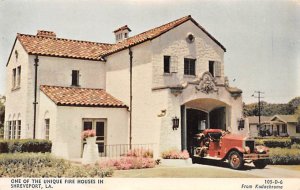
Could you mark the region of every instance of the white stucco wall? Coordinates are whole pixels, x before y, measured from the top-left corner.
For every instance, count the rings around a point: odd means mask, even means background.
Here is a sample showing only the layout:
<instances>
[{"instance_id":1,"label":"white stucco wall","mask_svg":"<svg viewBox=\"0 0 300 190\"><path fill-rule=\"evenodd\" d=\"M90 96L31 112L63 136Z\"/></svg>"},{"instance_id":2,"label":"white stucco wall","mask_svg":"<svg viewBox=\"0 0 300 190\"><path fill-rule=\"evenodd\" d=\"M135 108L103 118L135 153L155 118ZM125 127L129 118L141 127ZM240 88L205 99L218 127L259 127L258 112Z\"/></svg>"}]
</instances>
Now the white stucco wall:
<instances>
[{"instance_id":1,"label":"white stucco wall","mask_svg":"<svg viewBox=\"0 0 300 190\"><path fill-rule=\"evenodd\" d=\"M40 93L39 89L40 85L45 85L64 86L71 87L72 70L80 70L79 84L81 88L100 88L105 89L105 63L98 61L94 61L75 59L60 58L56 57L38 56L39 60L38 64L39 64L38 68L37 85L38 89L37 94L37 102L40 103ZM32 138L33 124L33 111L34 91L35 70L34 63L35 56L31 55L30 54L29 59L27 81L27 90L26 94L27 98L27 104L26 109L27 117L26 115L27 120L26 125L29 126L30 130L28 130L28 138ZM40 114L44 114L39 111L40 107L40 104L37 104L37 118L41 117ZM39 127L37 123L37 128Z\"/></svg>"},{"instance_id":2,"label":"white stucco wall","mask_svg":"<svg viewBox=\"0 0 300 190\"><path fill-rule=\"evenodd\" d=\"M181 148L181 129L173 131L172 126L172 118L176 116L180 118L180 106L191 100L202 98L213 98L225 102L230 107L227 120L233 132L237 132L237 119L242 118L242 97L234 99L224 87L219 89L219 94L213 94L205 95L202 93L195 93L194 85L190 85L182 94L176 97L168 89L152 91L152 88L170 85L178 85L187 81L192 81L201 76L204 72L208 71L209 61L217 61L221 63L221 77L216 78L218 83L224 84L224 50L218 45L196 26L189 21L152 40L136 46L132 48L133 56L133 118L132 125L133 143L155 143L159 145L158 150L161 151L171 148ZM130 74L129 69L129 58L128 49L122 51L109 56L107 58L106 90L113 95L129 105L129 78ZM177 73L167 75L163 73L163 55L171 55L171 64L173 64L172 57L175 56L177 60ZM184 57L197 58L196 65L196 76L184 76ZM187 43L186 36L189 32L193 33L196 37L194 43ZM166 115L161 117L156 117L162 109L166 109Z\"/></svg>"},{"instance_id":3,"label":"white stucco wall","mask_svg":"<svg viewBox=\"0 0 300 190\"><path fill-rule=\"evenodd\" d=\"M36 137L40 139L45 139L46 130L45 129L45 119L49 119L50 120L49 133L49 140L53 142L55 147L56 138L57 138L56 132L57 130L57 108L56 104L52 101L42 92L40 92L40 101L39 103L40 107L39 112L40 112L37 122Z\"/></svg>"},{"instance_id":4,"label":"white stucco wall","mask_svg":"<svg viewBox=\"0 0 300 190\"><path fill-rule=\"evenodd\" d=\"M201 30L193 23L190 21L188 21L162 35L156 38L152 42L152 56L153 78L152 87L159 87L167 85L175 85L187 81L192 81L197 76L201 76L204 72L208 71L209 61L217 61L221 62L221 76L223 77L218 77L220 81L224 81L224 50L219 46ZM191 58L196 59L196 76L188 76L184 75L184 58ZM163 56L166 55L171 56L171 69L175 57L178 73L164 74L163 65ZM189 43L185 40L188 33L192 33L195 37L194 43Z\"/></svg>"},{"instance_id":5,"label":"white stucco wall","mask_svg":"<svg viewBox=\"0 0 300 190\"><path fill-rule=\"evenodd\" d=\"M154 121L159 113L161 108L157 108L157 102L153 98L151 86L152 80L152 71L150 41L131 48L133 55L133 66L132 77L133 81L132 86L133 105L132 114L132 144L151 144L156 143L156 139L155 135L159 127ZM129 106L130 102L129 100L130 96L130 81L129 79L130 75L129 58L128 49L112 55L107 58L106 91L121 100L127 105Z\"/></svg>"},{"instance_id":6,"label":"white stucco wall","mask_svg":"<svg viewBox=\"0 0 300 190\"><path fill-rule=\"evenodd\" d=\"M56 135L53 145L52 151L54 155L62 157L68 159L80 158L82 150L82 144L81 133L83 129L83 119L105 119L107 123L106 124L106 135L106 145L124 144L128 144L128 112L126 108L107 108L85 107L79 107L57 106L57 119L55 131Z\"/></svg>"},{"instance_id":7,"label":"white stucco wall","mask_svg":"<svg viewBox=\"0 0 300 190\"><path fill-rule=\"evenodd\" d=\"M28 89L28 85L29 85L27 80L28 76L28 67L29 69L28 61L29 57L17 39L8 64L6 68L6 90L5 97L6 95L5 118L5 126L7 123L7 121L17 120L21 120L22 124L21 131L21 138L28 138L28 130L31 128L28 124L28 120L33 118L29 118L27 112L27 106L30 101L30 106L33 107L31 98L29 100L27 95ZM12 70L19 66L21 66L21 82L19 88L13 89L12 82ZM5 131L5 137L8 132L7 125ZM15 51L19 52L18 53L18 58L16 58Z\"/></svg>"},{"instance_id":8,"label":"white stucco wall","mask_svg":"<svg viewBox=\"0 0 300 190\"><path fill-rule=\"evenodd\" d=\"M294 136L299 137L300 135L300 133L296 133L296 123L287 123L287 131L289 135L290 136Z\"/></svg>"}]
</instances>

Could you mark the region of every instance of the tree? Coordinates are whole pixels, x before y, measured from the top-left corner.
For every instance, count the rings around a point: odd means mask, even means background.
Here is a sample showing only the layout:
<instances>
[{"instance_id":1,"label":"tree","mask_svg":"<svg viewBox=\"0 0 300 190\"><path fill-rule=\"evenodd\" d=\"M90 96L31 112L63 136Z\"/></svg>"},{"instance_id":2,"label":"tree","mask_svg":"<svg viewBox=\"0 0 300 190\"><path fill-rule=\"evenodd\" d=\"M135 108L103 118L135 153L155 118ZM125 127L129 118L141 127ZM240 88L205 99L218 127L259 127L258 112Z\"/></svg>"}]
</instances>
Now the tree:
<instances>
[{"instance_id":1,"label":"tree","mask_svg":"<svg viewBox=\"0 0 300 190\"><path fill-rule=\"evenodd\" d=\"M5 96L0 96L0 128L4 127L3 126L5 114L5 100L6 100Z\"/></svg>"},{"instance_id":2,"label":"tree","mask_svg":"<svg viewBox=\"0 0 300 190\"><path fill-rule=\"evenodd\" d=\"M261 115L266 116L272 116L277 114L284 115L290 115L295 114L300 105L300 97L295 97L287 103L286 104L280 103L276 104L270 103L264 102L266 101L261 101ZM244 110L243 111L245 116L257 116L258 114L258 103L252 103L250 104L244 104L243 107ZM299 109L299 113L300 115L300 111Z\"/></svg>"}]
</instances>

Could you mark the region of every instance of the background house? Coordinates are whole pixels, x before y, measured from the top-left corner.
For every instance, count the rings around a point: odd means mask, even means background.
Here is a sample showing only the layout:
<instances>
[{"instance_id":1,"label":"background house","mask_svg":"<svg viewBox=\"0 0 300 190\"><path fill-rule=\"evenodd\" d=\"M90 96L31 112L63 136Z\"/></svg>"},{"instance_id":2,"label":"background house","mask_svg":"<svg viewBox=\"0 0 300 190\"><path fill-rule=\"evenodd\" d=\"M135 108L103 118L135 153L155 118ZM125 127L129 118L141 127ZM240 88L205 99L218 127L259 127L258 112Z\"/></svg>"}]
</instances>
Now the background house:
<instances>
[{"instance_id":1,"label":"background house","mask_svg":"<svg viewBox=\"0 0 300 190\"><path fill-rule=\"evenodd\" d=\"M272 116L261 116L261 127L259 127L258 116L251 116L246 118L249 122L249 129L250 135L251 137L266 136L300 136L300 126L298 123L297 116L295 115L276 115Z\"/></svg>"}]
</instances>

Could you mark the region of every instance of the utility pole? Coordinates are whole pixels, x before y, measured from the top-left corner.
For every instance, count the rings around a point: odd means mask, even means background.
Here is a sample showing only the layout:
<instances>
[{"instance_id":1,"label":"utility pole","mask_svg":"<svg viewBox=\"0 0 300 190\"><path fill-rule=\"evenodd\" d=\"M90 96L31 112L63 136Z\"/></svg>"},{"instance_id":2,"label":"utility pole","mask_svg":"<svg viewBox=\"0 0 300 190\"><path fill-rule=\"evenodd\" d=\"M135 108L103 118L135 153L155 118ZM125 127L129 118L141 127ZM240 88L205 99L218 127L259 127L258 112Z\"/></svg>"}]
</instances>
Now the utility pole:
<instances>
[{"instance_id":1,"label":"utility pole","mask_svg":"<svg viewBox=\"0 0 300 190\"><path fill-rule=\"evenodd\" d=\"M258 124L259 128L260 130L261 128L261 99L265 97L260 97L262 96L260 95L265 93L261 91L255 91L253 95L251 96L257 98L258 98L258 110L259 122L259 126ZM255 95L256 93L257 95L258 96Z\"/></svg>"}]
</instances>

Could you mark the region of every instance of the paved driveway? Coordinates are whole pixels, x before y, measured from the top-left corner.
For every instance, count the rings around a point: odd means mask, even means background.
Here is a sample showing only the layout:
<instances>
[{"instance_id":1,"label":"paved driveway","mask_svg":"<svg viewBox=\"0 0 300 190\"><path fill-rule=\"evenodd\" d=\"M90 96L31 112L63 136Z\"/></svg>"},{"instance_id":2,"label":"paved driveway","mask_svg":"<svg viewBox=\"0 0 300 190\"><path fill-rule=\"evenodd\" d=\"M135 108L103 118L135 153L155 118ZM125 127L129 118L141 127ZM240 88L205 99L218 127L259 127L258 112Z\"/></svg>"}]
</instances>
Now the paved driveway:
<instances>
[{"instance_id":1,"label":"paved driveway","mask_svg":"<svg viewBox=\"0 0 300 190\"><path fill-rule=\"evenodd\" d=\"M158 166L154 168L150 169L128 170L119 171L115 171L113 177L133 177L135 178L140 177L144 178L151 177L169 177L192 178L300 178L300 172L295 170L291 170L277 167L269 165L264 169L257 169L251 164L247 164L243 170L234 170L229 168L227 163L223 162L214 161L208 160L210 161L205 161L200 164L195 164L188 166L172 167L162 166Z\"/></svg>"}]
</instances>

